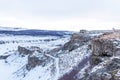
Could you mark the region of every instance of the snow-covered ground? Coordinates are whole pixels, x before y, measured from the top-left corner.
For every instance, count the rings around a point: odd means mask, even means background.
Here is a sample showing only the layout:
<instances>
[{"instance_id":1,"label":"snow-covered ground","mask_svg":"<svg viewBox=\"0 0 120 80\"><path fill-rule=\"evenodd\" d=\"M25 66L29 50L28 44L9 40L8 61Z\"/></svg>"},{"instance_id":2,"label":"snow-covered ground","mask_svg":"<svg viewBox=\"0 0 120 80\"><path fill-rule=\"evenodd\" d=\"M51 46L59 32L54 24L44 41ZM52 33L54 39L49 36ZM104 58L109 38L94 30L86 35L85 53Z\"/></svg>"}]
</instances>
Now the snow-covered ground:
<instances>
[{"instance_id":1,"label":"snow-covered ground","mask_svg":"<svg viewBox=\"0 0 120 80\"><path fill-rule=\"evenodd\" d=\"M53 49L60 46L57 45L62 45L67 42L68 42L70 37L63 38L51 36L42 37L24 36L2 36L0 39L0 41L4 41L6 43L1 44L0 47L0 55L4 56L6 55L10 55L7 59L3 60L0 60L0 73L2 73L2 75L0 75L1 80L56 80L61 77L61 76L67 72L69 72L74 66L78 64L80 60L90 54L86 54L86 52L85 52L87 48L86 47L88 46L84 46L73 51L69 53L62 54L58 57L47 56L52 58L54 62L48 62L50 63L45 66L46 67L38 66L33 69L29 71L28 72L25 68L26 63L27 65L27 56L23 57L20 56L17 50L18 48L18 46L22 46L26 47L27 46L36 46L42 48L44 51Z\"/></svg>"},{"instance_id":2,"label":"snow-covered ground","mask_svg":"<svg viewBox=\"0 0 120 80\"><path fill-rule=\"evenodd\" d=\"M43 50L47 50L48 49L49 50L55 48L56 46L64 44L65 42L69 40L69 37L65 38L63 38L52 36L41 37L29 36L2 36L1 38L0 36L0 41L4 41L4 43L2 44L0 44L0 53L1 51L0 55L2 55L6 53L10 54L12 51L17 50L17 47L20 46L37 46L43 49Z\"/></svg>"},{"instance_id":3,"label":"snow-covered ground","mask_svg":"<svg viewBox=\"0 0 120 80\"><path fill-rule=\"evenodd\" d=\"M0 62L0 74L1 72L0 79L3 80L50 80L48 79L54 80L50 77L52 77L51 71L50 67L51 67L53 63L47 64L49 65L44 67L40 66L36 67L32 70L28 72L25 68L25 66L27 63L27 56L23 57L20 56L17 50L18 48L18 46L25 46L23 47L31 46L35 46L39 47L45 51L47 50L51 50L52 49L60 46L61 45L62 45L68 41L70 37L61 38L58 36L59 37L52 36L38 37L40 36L35 37L37 36L10 36L10 35L8 36L4 35L0 37L0 41L5 42L0 44L0 56L11 55L6 59L1 59ZM25 77L24 74L27 74Z\"/></svg>"},{"instance_id":4,"label":"snow-covered ground","mask_svg":"<svg viewBox=\"0 0 120 80\"><path fill-rule=\"evenodd\" d=\"M26 65L28 62L28 55L24 56L24 57L19 54L18 50L18 46L27 47L35 46L38 47L44 51L42 52L46 52L59 47L59 48L63 45L70 40L70 35L62 37L58 36L32 36L18 35L20 36L6 35L2 34L1 36L0 34L0 56L6 56L11 55L5 59L0 59L0 71L1 75L0 76L0 80L57 80L65 74L70 72L83 60L90 56L90 52L88 49L88 44L86 44L70 52L66 50L67 51L58 50L60 51L56 52L60 54L56 56L53 55L52 57L50 54L45 54L45 56L49 57L48 60L47 64L43 65L45 66L41 65L37 66L30 70L28 70L26 69ZM92 35L90 36L96 36L94 35L90 34ZM79 69L81 70L79 71L85 71L83 70ZM83 65L82 69L84 67ZM52 60L49 60L50 59Z\"/></svg>"},{"instance_id":5,"label":"snow-covered ground","mask_svg":"<svg viewBox=\"0 0 120 80\"><path fill-rule=\"evenodd\" d=\"M74 68L74 66L78 65L80 61L89 56L90 54L90 52L87 52L87 45L83 46L69 53L66 52L65 54L62 54L59 56L60 60L60 65L61 63L60 67L61 71L60 72L60 76L61 76L67 72L68 72Z\"/></svg>"}]
</instances>

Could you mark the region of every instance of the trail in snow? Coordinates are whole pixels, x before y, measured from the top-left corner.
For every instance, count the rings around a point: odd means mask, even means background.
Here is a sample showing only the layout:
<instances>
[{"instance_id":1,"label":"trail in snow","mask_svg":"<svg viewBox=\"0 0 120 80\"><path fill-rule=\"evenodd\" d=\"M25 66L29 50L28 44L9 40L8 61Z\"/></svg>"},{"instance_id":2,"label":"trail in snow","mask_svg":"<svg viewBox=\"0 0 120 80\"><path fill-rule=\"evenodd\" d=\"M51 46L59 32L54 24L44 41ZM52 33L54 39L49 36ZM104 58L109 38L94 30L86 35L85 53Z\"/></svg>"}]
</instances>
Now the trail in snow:
<instances>
[{"instance_id":1,"label":"trail in snow","mask_svg":"<svg viewBox=\"0 0 120 80\"><path fill-rule=\"evenodd\" d=\"M54 79L54 80L58 80L59 74L60 73L59 69L60 71L59 66L59 58L54 57L48 54L45 55L48 56L55 60L56 73Z\"/></svg>"}]
</instances>

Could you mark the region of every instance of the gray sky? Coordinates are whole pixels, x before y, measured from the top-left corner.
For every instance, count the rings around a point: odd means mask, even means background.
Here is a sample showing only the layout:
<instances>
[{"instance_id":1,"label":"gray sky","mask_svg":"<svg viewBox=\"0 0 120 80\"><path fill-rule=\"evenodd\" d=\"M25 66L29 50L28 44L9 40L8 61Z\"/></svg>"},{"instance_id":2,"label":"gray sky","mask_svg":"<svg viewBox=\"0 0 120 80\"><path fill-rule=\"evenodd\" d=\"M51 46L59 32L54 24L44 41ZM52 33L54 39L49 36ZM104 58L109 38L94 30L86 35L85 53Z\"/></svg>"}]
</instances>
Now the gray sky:
<instances>
[{"instance_id":1,"label":"gray sky","mask_svg":"<svg viewBox=\"0 0 120 80\"><path fill-rule=\"evenodd\" d=\"M78 31L81 29L112 29L113 27L116 28L120 28L120 0L0 0L0 26L4 26L9 27L9 26L14 27L32 28L39 29L44 29L53 30L51 29L58 30L71 30Z\"/></svg>"}]
</instances>

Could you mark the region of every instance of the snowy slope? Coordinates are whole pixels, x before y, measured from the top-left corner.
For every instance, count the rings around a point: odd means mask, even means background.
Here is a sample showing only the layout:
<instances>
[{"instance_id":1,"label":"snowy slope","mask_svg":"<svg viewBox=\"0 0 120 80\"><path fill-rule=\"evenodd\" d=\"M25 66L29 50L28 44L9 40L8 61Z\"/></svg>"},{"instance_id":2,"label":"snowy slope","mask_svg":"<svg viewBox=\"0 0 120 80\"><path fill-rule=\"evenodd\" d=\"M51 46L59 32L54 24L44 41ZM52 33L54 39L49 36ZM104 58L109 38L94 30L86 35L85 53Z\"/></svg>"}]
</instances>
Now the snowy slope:
<instances>
[{"instance_id":1,"label":"snowy slope","mask_svg":"<svg viewBox=\"0 0 120 80\"><path fill-rule=\"evenodd\" d=\"M1 36L0 41L5 43L1 43L0 48L0 56L2 56L11 55L6 59L1 59L0 62L0 73L2 73L2 75L0 75L1 80L29 80L27 79L31 80L35 79L36 80L44 80L42 79L46 80L50 79L52 80L50 73L50 69L51 70L49 65L45 67L39 66L32 70L28 72L25 67L25 66L27 63L27 57L29 56L21 57L19 54L17 50L18 48L18 46L28 47L29 46L36 46L40 47L44 51L48 51L54 48L59 47L59 46L64 44L65 43L69 40L69 36L68 36L64 38L59 37L55 36L47 36L43 37L35 36L16 36L8 35L10 36L4 35L6 36ZM24 74L28 74L25 76L24 78ZM54 63L50 63L50 65L52 64ZM47 76L49 77L46 77Z\"/></svg>"},{"instance_id":2,"label":"snowy slope","mask_svg":"<svg viewBox=\"0 0 120 80\"><path fill-rule=\"evenodd\" d=\"M89 62L88 62L90 55L91 52L88 47L89 47L89 43L87 43L81 46L74 50L69 52L68 50L63 51L62 48L65 43L69 41L71 36L70 37L71 32L64 32L65 34L62 33L63 37L62 37L59 35L58 34L61 34L60 31L57 32L57 36L54 36L56 32L56 30L52 37L52 35L39 36L23 35L5 35L0 36L0 57L7 56L7 58L3 59L0 58L0 73L3 73L0 75L0 79L3 80L60 80L58 79L62 80L62 77L71 75L72 71L77 70L78 70L77 73L70 77L77 76L76 74L80 74L79 73L79 71L84 71L84 70L88 65L89 67ZM27 63L28 65L29 56L37 56L37 54L42 55L44 55L45 59L44 62L45 62L44 66L43 64L38 65L33 68L29 70L26 67ZM38 47L44 51L40 53L40 52L35 53L35 52L33 53L34 55L27 54L27 55L22 56L18 50L18 46L25 47L26 49L30 49L31 45L32 46ZM98 36L98 34L94 33L96 34L91 34L92 38L94 36ZM57 50L59 51L54 52L51 54L48 53L52 51ZM84 63L84 65L80 65ZM15 31L14 28L13 31ZM40 55L39 58L41 58ZM68 34L70 35L65 35ZM55 55L52 55L53 54ZM79 67L81 68L78 68Z\"/></svg>"}]
</instances>

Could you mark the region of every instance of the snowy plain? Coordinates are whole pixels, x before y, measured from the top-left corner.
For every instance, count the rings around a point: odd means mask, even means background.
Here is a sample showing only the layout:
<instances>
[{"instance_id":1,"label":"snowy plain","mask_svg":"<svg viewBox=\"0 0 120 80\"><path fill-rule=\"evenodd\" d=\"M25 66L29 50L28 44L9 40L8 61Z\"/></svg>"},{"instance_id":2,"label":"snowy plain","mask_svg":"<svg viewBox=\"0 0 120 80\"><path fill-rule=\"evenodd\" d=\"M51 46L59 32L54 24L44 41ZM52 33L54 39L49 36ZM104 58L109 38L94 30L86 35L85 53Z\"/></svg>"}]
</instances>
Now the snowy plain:
<instances>
[{"instance_id":1,"label":"snowy plain","mask_svg":"<svg viewBox=\"0 0 120 80\"><path fill-rule=\"evenodd\" d=\"M18 36L8 35L10 36L5 35L1 35L0 37L0 41L4 43L1 43L0 46L0 56L2 56L11 55L6 59L1 59L0 62L0 74L1 72L0 79L3 80L29 80L27 79L32 80L46 80L51 79L50 76L51 78L50 72L47 67L47 66L43 68L42 66L39 66L32 70L28 73L27 70L24 70L24 67L27 63L27 56L23 57L20 56L17 50L18 48L18 46L27 47L33 46L37 46L43 49L44 51L53 49L60 46L61 45L62 45L68 41L70 37L64 37L64 38L53 36L43 36L45 37L37 36ZM25 72L27 73L26 77L23 78L23 73ZM50 67L49 64L48 66Z\"/></svg>"},{"instance_id":2,"label":"snowy plain","mask_svg":"<svg viewBox=\"0 0 120 80\"><path fill-rule=\"evenodd\" d=\"M65 35L64 37L58 36L38 36L20 35L10 35L0 34L0 56L4 56L11 55L7 58L5 59L0 59L0 74L1 72L0 79L3 80L57 80L63 76L64 74L68 73L68 74L75 68L76 68L75 66L79 65L80 62L90 56L90 52L88 49L88 44L86 45L84 45L70 52L61 50L56 53L60 55L54 56L49 55L51 54L47 54L45 55L51 59L52 60L48 60L47 64L44 66L41 65L37 66L31 70L29 72L26 68L26 64L28 63L28 55L27 55L23 57L20 55L19 54L18 50L18 46L27 47L35 46L38 47L43 50L43 52L49 51L55 49L55 48L59 48L64 45L64 44L70 40L71 35ZM91 36L95 36L95 35L99 36L96 34L91 34ZM67 34L69 34L68 32ZM86 65L88 65L87 63ZM14 32L14 29L13 30Z\"/></svg>"}]
</instances>

